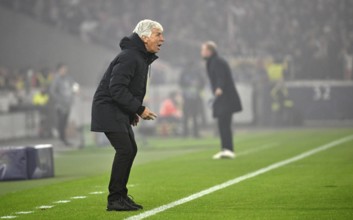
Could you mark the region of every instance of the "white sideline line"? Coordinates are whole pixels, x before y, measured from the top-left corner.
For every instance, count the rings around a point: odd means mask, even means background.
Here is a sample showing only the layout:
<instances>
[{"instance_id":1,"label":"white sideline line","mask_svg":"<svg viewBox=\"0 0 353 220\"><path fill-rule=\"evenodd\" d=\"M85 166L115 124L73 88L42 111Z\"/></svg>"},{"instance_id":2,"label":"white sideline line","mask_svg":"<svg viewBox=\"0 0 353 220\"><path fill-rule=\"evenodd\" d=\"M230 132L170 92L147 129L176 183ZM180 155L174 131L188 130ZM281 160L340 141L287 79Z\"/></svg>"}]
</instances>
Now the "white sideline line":
<instances>
[{"instance_id":1,"label":"white sideline line","mask_svg":"<svg viewBox=\"0 0 353 220\"><path fill-rule=\"evenodd\" d=\"M96 191L94 192L90 192L89 194L93 195L97 195L105 193L102 191Z\"/></svg>"},{"instance_id":2,"label":"white sideline line","mask_svg":"<svg viewBox=\"0 0 353 220\"><path fill-rule=\"evenodd\" d=\"M46 210L55 207L54 205L44 205L36 207L36 209ZM33 211L19 211L14 214L21 215L33 214L35 212ZM11 219L19 217L19 216L12 215L8 215L6 216L0 216L0 219ZM59 200L52 203L57 204L65 204L71 202L71 200ZM88 197L86 196L73 196L75 197L71 197L71 199L75 199L77 200L81 199L85 199ZM93 195L99 195L105 193L102 191L95 191L88 194Z\"/></svg>"},{"instance_id":3,"label":"white sideline line","mask_svg":"<svg viewBox=\"0 0 353 220\"><path fill-rule=\"evenodd\" d=\"M177 206L191 201L225 188L243 181L257 176L270 171L300 160L320 152L336 146L349 141L353 140L353 135L351 135L328 143L293 157L273 164L255 171L236 178L223 183L204 190L178 200L170 203L141 213L130 217L126 218L126 220L141 220Z\"/></svg>"},{"instance_id":4,"label":"white sideline line","mask_svg":"<svg viewBox=\"0 0 353 220\"><path fill-rule=\"evenodd\" d=\"M17 212L14 214L20 215L24 215L33 213L33 211L19 211L21 212Z\"/></svg>"},{"instance_id":5,"label":"white sideline line","mask_svg":"<svg viewBox=\"0 0 353 220\"><path fill-rule=\"evenodd\" d=\"M46 210L46 209L50 209L54 207L53 205L49 206L51 205L41 205L43 206L38 206L37 209Z\"/></svg>"},{"instance_id":6,"label":"white sideline line","mask_svg":"<svg viewBox=\"0 0 353 220\"><path fill-rule=\"evenodd\" d=\"M71 200L59 200L52 203L59 204L63 204L71 202Z\"/></svg>"},{"instance_id":7,"label":"white sideline line","mask_svg":"<svg viewBox=\"0 0 353 220\"><path fill-rule=\"evenodd\" d=\"M88 197L86 196L73 196L75 197L71 197L71 199L84 199Z\"/></svg>"}]
</instances>

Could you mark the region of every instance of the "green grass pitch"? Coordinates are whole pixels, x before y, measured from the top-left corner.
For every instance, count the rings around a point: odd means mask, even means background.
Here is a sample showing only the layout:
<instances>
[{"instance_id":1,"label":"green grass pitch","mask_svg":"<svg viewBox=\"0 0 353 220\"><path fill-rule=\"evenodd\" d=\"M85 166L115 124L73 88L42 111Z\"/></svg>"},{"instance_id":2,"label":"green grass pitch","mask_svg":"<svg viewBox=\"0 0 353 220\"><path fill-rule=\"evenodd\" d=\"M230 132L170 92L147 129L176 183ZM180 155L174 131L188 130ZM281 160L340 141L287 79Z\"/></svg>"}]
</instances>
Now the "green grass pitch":
<instances>
[{"instance_id":1,"label":"green grass pitch","mask_svg":"<svg viewBox=\"0 0 353 220\"><path fill-rule=\"evenodd\" d=\"M201 139L155 138L149 139L147 148L141 145L129 182L129 192L136 201L144 205L144 210L140 212L106 212L107 184L114 151L110 148L98 148L91 146L81 150L55 153L56 178L26 181L0 182L0 219L15 216L19 219L123 219L177 200L224 182L260 169L277 162L282 161L346 136L353 134L353 129L312 129L294 130L243 132L237 134L234 140L238 157L233 160L212 160L211 156L218 151L219 142L217 138L209 137ZM353 141L348 141L329 149L257 176L152 216L147 219L193 219L311 219L353 219Z\"/></svg>"}]
</instances>

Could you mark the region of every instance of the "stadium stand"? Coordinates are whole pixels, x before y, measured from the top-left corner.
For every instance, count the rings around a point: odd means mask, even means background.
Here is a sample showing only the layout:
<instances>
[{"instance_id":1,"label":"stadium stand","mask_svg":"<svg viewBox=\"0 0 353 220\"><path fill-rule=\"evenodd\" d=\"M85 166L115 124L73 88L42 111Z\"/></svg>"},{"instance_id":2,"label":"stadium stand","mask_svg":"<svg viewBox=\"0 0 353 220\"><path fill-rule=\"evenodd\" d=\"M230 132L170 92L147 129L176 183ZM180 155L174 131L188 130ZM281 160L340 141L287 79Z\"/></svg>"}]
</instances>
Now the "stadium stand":
<instances>
[{"instance_id":1,"label":"stadium stand","mask_svg":"<svg viewBox=\"0 0 353 220\"><path fill-rule=\"evenodd\" d=\"M167 46L177 53L196 55L192 51L199 46L203 36L209 39L219 39L219 33L223 33L225 40L219 41L221 49L230 56L242 56L259 57L271 55L289 57L293 63L294 79L343 79L346 54L352 55L353 35L353 2L349 0L336 1L332 0L310 1L301 0L297 1L289 0L269 0L229 1L225 0L215 1L208 1L196 0L191 2L186 0L176 1L154 0L146 1L142 4L126 0L120 1L106 0L102 1L86 0L65 0L61 1L29 0L24 1L14 0L1 0L2 5L32 17L37 20L41 21L76 35L80 35L83 40L97 43L112 48L117 48L117 39L130 32L131 27L139 20L141 15L146 14L161 21L169 29L166 33L166 39L173 41L173 45ZM164 57L175 64L181 64L187 56L174 57L166 52ZM166 10L173 8L166 13L160 13ZM195 43L193 39L200 39ZM352 78L351 74L348 78Z\"/></svg>"},{"instance_id":2,"label":"stadium stand","mask_svg":"<svg viewBox=\"0 0 353 220\"><path fill-rule=\"evenodd\" d=\"M270 102L268 71L275 62L284 67L281 76L289 87L290 97L295 99L294 108L301 106L302 94L295 91L306 91L306 97L315 97L319 94L332 92L332 98L339 90L338 98L307 100L308 104L314 105L323 101L325 105L334 106L331 102L338 99L347 104L340 106L343 110L332 110L318 117L315 111L309 112L300 109L303 119L351 119L350 109L353 103L345 101L353 84L343 82L352 80L353 52L353 2L349 0L336 1L330 0L307 1L303 0L227 0L211 1L197 0L191 1L147 0L142 3L125 0L120 1L106 0L99 1L89 0L0 0L0 28L7 31L2 36L0 59L0 111L2 118L15 118L20 122L24 116L19 113L25 112L25 119L20 127L28 131L40 131L40 120L37 113L48 103L38 104L44 98L46 89L51 80L53 67L60 62L68 63L73 75L89 92L85 95L84 108L89 110L92 89L106 65L118 50L119 39L129 33L138 20L147 17L159 20L166 28L165 35L167 42L163 47L159 61L153 67L150 90L154 98L149 101L154 109L158 109L161 101L171 88L175 89L176 79L186 61L199 59L198 51L201 41L212 39L216 40L222 52L230 62L234 76L239 85L244 101L247 105L245 113L236 118L248 124L255 122L262 125L260 118L270 118L271 106L267 106L264 102ZM85 112L85 124L89 123L89 112ZM16 132L25 136L34 136L25 132ZM211 94L205 94L205 100ZM337 114L343 111L348 113Z\"/></svg>"}]
</instances>

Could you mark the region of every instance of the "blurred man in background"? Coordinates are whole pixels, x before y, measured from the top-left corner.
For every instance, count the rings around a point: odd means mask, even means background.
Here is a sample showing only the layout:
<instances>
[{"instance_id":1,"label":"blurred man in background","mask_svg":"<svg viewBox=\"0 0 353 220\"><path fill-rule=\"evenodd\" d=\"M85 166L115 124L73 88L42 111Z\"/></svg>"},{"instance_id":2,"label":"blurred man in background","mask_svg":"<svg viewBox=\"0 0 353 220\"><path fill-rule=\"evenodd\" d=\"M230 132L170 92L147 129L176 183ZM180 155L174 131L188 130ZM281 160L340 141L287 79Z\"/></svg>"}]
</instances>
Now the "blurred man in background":
<instances>
[{"instance_id":1,"label":"blurred man in background","mask_svg":"<svg viewBox=\"0 0 353 220\"><path fill-rule=\"evenodd\" d=\"M140 117L145 120L153 120L158 116L148 108L142 105L144 97L146 93L146 86L149 66L158 58L155 54L159 52L160 48L164 41L163 32L163 27L158 22L150 20L142 20L137 25L132 35L123 38L120 43L122 51L111 63L100 82L94 96L92 107L92 115L91 130L97 132L104 132L105 134L116 151L114 159L110 178L107 211L130 211L139 210L144 207L135 203L128 195L127 185L132 165L137 152L137 147L131 125L136 127Z\"/></svg>"},{"instance_id":2,"label":"blurred man in background","mask_svg":"<svg viewBox=\"0 0 353 220\"><path fill-rule=\"evenodd\" d=\"M290 125L294 123L294 122L299 123L299 118L293 116L293 110L294 104L292 100L290 99L288 90L285 84L285 75L287 72L287 65L286 61L282 59L282 56L276 55L272 61L266 64L266 70L269 84L270 88L271 104L272 116L271 120L274 125Z\"/></svg>"},{"instance_id":3,"label":"blurred man in background","mask_svg":"<svg viewBox=\"0 0 353 220\"><path fill-rule=\"evenodd\" d=\"M49 96L48 92L46 88L42 88L38 91L36 91L33 95L32 99L32 103L34 106L39 112L40 119L39 128L39 137L46 138L51 137L51 127L49 121L50 121L49 116L50 118L50 109L48 105L49 103Z\"/></svg>"},{"instance_id":4,"label":"blurred man in background","mask_svg":"<svg viewBox=\"0 0 353 220\"><path fill-rule=\"evenodd\" d=\"M176 91L172 91L167 98L162 101L159 112L159 117L161 132L162 135L168 135L172 134L175 135L179 135L180 133L180 121L182 114L181 108L180 108L182 101L181 95Z\"/></svg>"},{"instance_id":5,"label":"blurred man in background","mask_svg":"<svg viewBox=\"0 0 353 220\"><path fill-rule=\"evenodd\" d=\"M232 117L233 113L242 111L242 107L240 99L234 84L230 68L227 62L222 58L218 56L216 43L209 41L202 44L201 51L201 56L206 60L206 64L207 72L211 85L212 92L215 96L214 100L212 104L213 110L213 117L218 119L218 126L220 134L222 147L221 151L213 156L213 159L230 158L234 158L235 156L233 142L233 138L231 126L232 122Z\"/></svg>"},{"instance_id":6,"label":"blurred man in background","mask_svg":"<svg viewBox=\"0 0 353 220\"><path fill-rule=\"evenodd\" d=\"M199 108L204 105L202 103L201 92L204 86L204 81L198 70L193 62L189 62L186 66L181 75L179 81L179 85L181 89L183 97L183 134L185 137L189 136L189 123L191 119L193 127L192 134L196 139L200 136L199 131L199 122L201 114L200 113L202 110Z\"/></svg>"},{"instance_id":7,"label":"blurred man in background","mask_svg":"<svg viewBox=\"0 0 353 220\"><path fill-rule=\"evenodd\" d=\"M348 46L347 47L343 52L344 60L344 77L342 77L346 80L352 80L353 78L353 46L352 44Z\"/></svg>"},{"instance_id":8,"label":"blurred man in background","mask_svg":"<svg viewBox=\"0 0 353 220\"><path fill-rule=\"evenodd\" d=\"M52 83L50 89L50 99L52 99L54 106L54 111L56 115L57 131L58 131L60 140L67 146L71 146L71 143L67 141L66 130L70 113L71 107L73 103L74 93L74 85L75 83L69 75L68 72L68 68L66 64L59 64Z\"/></svg>"}]
</instances>

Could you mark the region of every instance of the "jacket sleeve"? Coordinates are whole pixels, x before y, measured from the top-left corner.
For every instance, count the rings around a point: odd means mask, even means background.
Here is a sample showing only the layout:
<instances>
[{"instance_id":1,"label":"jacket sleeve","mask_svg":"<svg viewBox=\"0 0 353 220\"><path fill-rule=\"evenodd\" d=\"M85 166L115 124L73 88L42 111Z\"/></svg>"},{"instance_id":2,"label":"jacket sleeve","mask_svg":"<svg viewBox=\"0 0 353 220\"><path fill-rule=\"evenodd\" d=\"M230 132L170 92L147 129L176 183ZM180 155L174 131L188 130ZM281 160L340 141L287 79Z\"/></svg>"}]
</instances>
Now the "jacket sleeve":
<instances>
[{"instance_id":1,"label":"jacket sleeve","mask_svg":"<svg viewBox=\"0 0 353 220\"><path fill-rule=\"evenodd\" d=\"M136 60L132 58L125 55L120 57L117 62L113 67L110 80L109 86L109 90L111 95L113 99L118 105L120 107L125 111L131 114L135 114L141 109L142 103L137 99L133 95L129 90L129 86L130 82L134 76L134 74L136 67Z\"/></svg>"}]
</instances>

